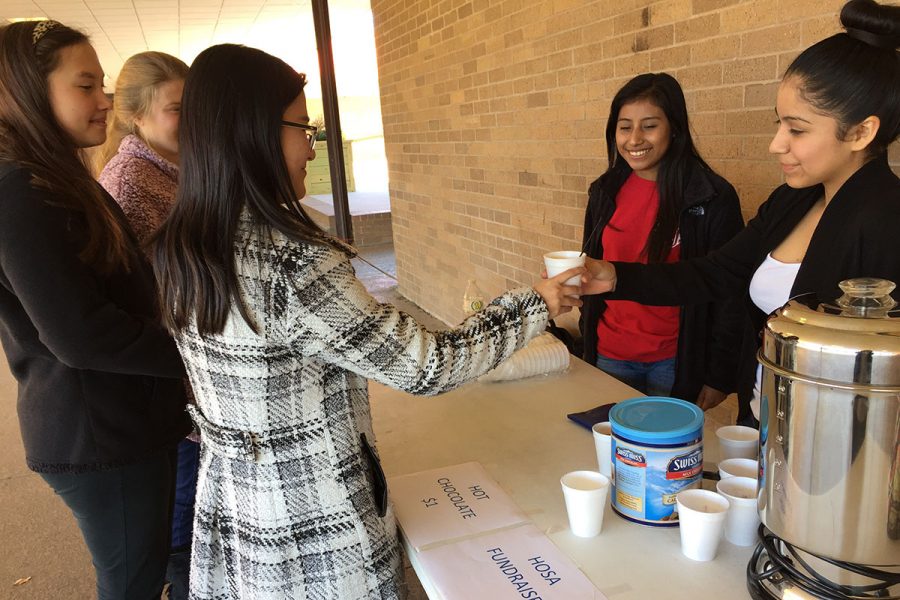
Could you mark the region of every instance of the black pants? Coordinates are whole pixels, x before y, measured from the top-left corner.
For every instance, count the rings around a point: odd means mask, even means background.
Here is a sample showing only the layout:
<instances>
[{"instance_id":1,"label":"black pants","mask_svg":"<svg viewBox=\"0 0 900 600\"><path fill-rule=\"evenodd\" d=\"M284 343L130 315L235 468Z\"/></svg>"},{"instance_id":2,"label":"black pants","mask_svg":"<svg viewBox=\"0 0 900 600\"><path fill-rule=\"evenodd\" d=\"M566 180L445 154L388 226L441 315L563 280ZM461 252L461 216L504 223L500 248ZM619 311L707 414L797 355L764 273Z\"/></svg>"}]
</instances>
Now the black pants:
<instances>
[{"instance_id":1,"label":"black pants","mask_svg":"<svg viewBox=\"0 0 900 600\"><path fill-rule=\"evenodd\" d=\"M173 451L119 468L78 474L40 474L63 500L75 516L91 555L97 578L98 600L159 600L162 591L168 558L175 471Z\"/></svg>"}]
</instances>

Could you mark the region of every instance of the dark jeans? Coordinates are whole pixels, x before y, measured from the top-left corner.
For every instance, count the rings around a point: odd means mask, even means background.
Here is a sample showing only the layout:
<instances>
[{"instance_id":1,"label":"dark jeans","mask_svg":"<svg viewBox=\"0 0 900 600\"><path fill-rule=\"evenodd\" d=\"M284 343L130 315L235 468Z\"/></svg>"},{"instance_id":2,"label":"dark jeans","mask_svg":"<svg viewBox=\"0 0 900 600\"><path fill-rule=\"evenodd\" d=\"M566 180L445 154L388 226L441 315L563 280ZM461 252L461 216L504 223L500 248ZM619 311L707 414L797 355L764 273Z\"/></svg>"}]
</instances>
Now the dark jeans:
<instances>
[{"instance_id":1,"label":"dark jeans","mask_svg":"<svg viewBox=\"0 0 900 600\"><path fill-rule=\"evenodd\" d=\"M159 600L162 591L169 552L170 525L175 473L175 455L172 451L132 464L107 470L83 473L42 473L41 476L64 501L75 517L91 555L97 578L98 600Z\"/></svg>"},{"instance_id":2,"label":"dark jeans","mask_svg":"<svg viewBox=\"0 0 900 600\"><path fill-rule=\"evenodd\" d=\"M169 558L166 573L166 580L170 585L168 592L169 600L187 600L188 593L190 551L199 461L199 444L188 439L184 439L179 443L177 451L177 469L172 526L171 554Z\"/></svg>"},{"instance_id":3,"label":"dark jeans","mask_svg":"<svg viewBox=\"0 0 900 600\"><path fill-rule=\"evenodd\" d=\"M608 358L598 354L596 361L596 366L606 373L648 396L668 396L671 392L675 377L675 358L651 362L644 362L620 360Z\"/></svg>"}]
</instances>

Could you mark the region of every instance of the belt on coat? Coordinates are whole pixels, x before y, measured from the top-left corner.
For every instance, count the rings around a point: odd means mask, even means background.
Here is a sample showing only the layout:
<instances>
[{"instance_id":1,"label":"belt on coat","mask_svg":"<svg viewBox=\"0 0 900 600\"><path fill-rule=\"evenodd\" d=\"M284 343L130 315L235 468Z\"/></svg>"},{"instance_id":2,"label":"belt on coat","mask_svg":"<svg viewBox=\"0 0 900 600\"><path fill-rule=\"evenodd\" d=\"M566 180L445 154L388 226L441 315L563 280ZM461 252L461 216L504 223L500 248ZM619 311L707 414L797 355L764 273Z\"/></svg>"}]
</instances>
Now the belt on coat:
<instances>
[{"instance_id":1,"label":"belt on coat","mask_svg":"<svg viewBox=\"0 0 900 600\"><path fill-rule=\"evenodd\" d=\"M304 438L302 427L290 427L262 433L257 433L224 427L211 422L202 413L196 405L188 405L187 410L193 422L201 434L201 443L215 454L229 458L253 462L269 462L277 456L279 450L285 451L303 444Z\"/></svg>"}]
</instances>

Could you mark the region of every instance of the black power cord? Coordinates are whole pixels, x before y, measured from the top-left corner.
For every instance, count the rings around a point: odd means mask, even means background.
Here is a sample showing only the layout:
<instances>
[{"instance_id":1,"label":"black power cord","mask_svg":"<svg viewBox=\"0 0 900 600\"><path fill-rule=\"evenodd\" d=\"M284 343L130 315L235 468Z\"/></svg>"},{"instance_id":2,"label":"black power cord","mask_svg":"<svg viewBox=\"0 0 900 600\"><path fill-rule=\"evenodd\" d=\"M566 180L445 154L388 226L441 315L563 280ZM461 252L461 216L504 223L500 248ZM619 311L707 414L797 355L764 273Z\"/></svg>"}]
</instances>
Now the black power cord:
<instances>
[{"instance_id":1,"label":"black power cord","mask_svg":"<svg viewBox=\"0 0 900 600\"><path fill-rule=\"evenodd\" d=\"M795 547L774 535L761 525L759 531L760 541L753 554L747 568L748 590L754 600L765 600L776 596L767 590L763 582L771 579L776 586L784 579L809 594L823 600L900 600L900 596L892 595L890 588L900 584L900 573L886 571L872 567L823 557L817 557L841 569L861 575L875 582L874 584L850 586L836 583L816 572L800 555ZM768 556L761 572L758 567L763 551ZM784 547L786 553L781 550L780 546Z\"/></svg>"}]
</instances>

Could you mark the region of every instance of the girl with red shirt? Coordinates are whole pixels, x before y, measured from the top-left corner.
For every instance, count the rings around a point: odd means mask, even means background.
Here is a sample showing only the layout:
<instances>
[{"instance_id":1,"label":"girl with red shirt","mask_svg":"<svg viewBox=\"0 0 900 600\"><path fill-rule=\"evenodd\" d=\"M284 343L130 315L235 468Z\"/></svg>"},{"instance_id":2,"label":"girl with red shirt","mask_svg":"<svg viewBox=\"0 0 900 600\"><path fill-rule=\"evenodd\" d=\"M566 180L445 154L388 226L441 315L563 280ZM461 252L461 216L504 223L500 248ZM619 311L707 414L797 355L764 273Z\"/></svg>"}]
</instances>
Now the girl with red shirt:
<instances>
[{"instance_id":1,"label":"girl with red shirt","mask_svg":"<svg viewBox=\"0 0 900 600\"><path fill-rule=\"evenodd\" d=\"M609 166L607 171L591 185L586 215L584 247L592 258L647 263L668 263L704 255L726 242L744 226L736 190L705 163L695 148L691 135L683 92L677 81L667 73L638 75L619 90L612 102L606 133ZM584 359L645 394L673 396L698 403L704 409L715 405L734 389L737 364L736 349L740 347L740 308L735 302L701 304L684 307L656 306L621 300L603 300L596 296L585 296L581 324L585 342Z\"/></svg>"}]
</instances>

